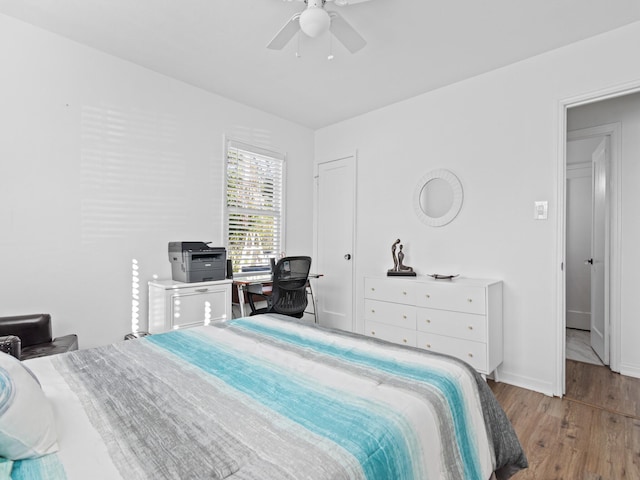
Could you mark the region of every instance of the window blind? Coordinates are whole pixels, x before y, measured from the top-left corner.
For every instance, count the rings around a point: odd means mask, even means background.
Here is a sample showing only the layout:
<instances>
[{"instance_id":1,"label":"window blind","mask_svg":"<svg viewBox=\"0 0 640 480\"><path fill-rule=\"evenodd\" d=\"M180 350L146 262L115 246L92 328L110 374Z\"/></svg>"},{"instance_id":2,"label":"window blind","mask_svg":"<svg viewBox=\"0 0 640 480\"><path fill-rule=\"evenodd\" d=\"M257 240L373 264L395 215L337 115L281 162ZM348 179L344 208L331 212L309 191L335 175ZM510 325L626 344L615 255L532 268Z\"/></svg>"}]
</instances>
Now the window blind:
<instances>
[{"instance_id":1,"label":"window blind","mask_svg":"<svg viewBox=\"0 0 640 480\"><path fill-rule=\"evenodd\" d=\"M226 197L228 235L227 254L232 261L234 273L264 268L268 269L270 265L270 258L277 258L282 250L283 216L283 194L284 156L230 140L227 144Z\"/></svg>"}]
</instances>

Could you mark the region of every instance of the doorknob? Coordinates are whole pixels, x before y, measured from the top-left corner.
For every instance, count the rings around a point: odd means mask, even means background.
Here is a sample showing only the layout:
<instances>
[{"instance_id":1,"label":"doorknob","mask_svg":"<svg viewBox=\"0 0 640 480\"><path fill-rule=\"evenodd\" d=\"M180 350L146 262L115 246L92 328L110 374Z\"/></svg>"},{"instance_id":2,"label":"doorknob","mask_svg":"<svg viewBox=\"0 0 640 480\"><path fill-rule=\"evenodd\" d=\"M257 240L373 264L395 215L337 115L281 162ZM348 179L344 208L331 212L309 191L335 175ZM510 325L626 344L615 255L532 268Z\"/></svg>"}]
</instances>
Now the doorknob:
<instances>
[{"instance_id":1,"label":"doorknob","mask_svg":"<svg viewBox=\"0 0 640 480\"><path fill-rule=\"evenodd\" d=\"M351 254L345 254L344 257L345 260L350 260L351 258Z\"/></svg>"},{"instance_id":2,"label":"doorknob","mask_svg":"<svg viewBox=\"0 0 640 480\"><path fill-rule=\"evenodd\" d=\"M593 258L592 258L585 260L585 264L589 264L593 265Z\"/></svg>"}]
</instances>

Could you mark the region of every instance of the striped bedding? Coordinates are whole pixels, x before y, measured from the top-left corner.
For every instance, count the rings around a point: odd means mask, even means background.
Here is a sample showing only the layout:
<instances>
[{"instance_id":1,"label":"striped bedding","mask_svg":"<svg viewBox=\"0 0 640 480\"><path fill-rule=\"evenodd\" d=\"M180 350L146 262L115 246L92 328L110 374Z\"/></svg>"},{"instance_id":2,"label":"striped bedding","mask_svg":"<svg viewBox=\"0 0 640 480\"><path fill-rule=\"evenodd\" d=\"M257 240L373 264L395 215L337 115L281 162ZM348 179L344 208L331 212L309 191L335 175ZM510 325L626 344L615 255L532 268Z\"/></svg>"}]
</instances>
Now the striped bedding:
<instances>
[{"instance_id":1,"label":"striped bedding","mask_svg":"<svg viewBox=\"0 0 640 480\"><path fill-rule=\"evenodd\" d=\"M48 378L66 391L56 396L69 399L55 408L63 413L76 403L78 412L65 414L83 422L81 430L62 432L59 452L36 460L16 462L13 478L71 479L76 478L101 478L146 479L228 479L239 480L292 479L488 480L495 471L498 478L507 478L526 465L526 459L508 420L483 380L467 365L454 359L355 335L321 328L278 316L264 315L157 335L52 357L44 364L32 364L46 392Z\"/></svg>"}]
</instances>

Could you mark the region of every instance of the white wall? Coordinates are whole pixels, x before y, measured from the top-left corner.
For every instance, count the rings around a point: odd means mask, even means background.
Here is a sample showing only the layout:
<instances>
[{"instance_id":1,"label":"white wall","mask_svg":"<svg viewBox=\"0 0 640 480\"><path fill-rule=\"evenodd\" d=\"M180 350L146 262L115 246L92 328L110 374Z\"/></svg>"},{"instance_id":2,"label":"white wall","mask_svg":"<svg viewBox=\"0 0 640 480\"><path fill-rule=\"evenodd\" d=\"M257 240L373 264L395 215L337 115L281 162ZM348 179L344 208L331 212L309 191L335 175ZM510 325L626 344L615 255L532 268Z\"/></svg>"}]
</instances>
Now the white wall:
<instances>
[{"instance_id":1,"label":"white wall","mask_svg":"<svg viewBox=\"0 0 640 480\"><path fill-rule=\"evenodd\" d=\"M358 327L362 329L362 278L368 274L382 274L390 267L389 246L398 237L405 243L406 262L421 274L434 273L503 279L504 283L505 359L501 371L504 381L553 394L557 380L558 322L558 228L557 195L561 118L560 101L610 86L640 80L640 63L634 61L640 41L640 22L560 49L316 131L316 162L328 160L358 150L358 222L357 227ZM447 167L459 177L464 187L464 203L458 218L443 228L430 228L421 223L413 212L412 198L416 182L426 171ZM544 221L532 219L535 200L549 200L549 219ZM636 252L624 252L623 265L639 265L624 260L635 260ZM624 288L638 290L637 272L626 278L636 283ZM626 357L625 361L640 365L640 358Z\"/></svg>"},{"instance_id":2,"label":"white wall","mask_svg":"<svg viewBox=\"0 0 640 480\"><path fill-rule=\"evenodd\" d=\"M621 151L620 158L621 180L621 238L620 247L622 255L621 288L622 302L620 308L621 326L620 335L621 359L620 372L640 377L640 353L638 346L640 339L640 321L638 315L640 311L640 253L637 248L640 243L640 191L638 187L640 176L640 93L633 94L570 109L567 118L568 130L574 130L620 122L621 126Z\"/></svg>"},{"instance_id":3,"label":"white wall","mask_svg":"<svg viewBox=\"0 0 640 480\"><path fill-rule=\"evenodd\" d=\"M131 261L138 259L142 292L141 329L146 326L146 283L154 274L166 279L171 276L166 244L173 240L211 241L223 246L223 135L288 154L287 203L297 208L287 208L287 253L311 253L313 152L313 132L290 122L203 91L17 21L0 14L0 245L0 315L49 311L54 317L54 336L77 332L82 348L118 341L131 329L132 286Z\"/></svg>"}]
</instances>

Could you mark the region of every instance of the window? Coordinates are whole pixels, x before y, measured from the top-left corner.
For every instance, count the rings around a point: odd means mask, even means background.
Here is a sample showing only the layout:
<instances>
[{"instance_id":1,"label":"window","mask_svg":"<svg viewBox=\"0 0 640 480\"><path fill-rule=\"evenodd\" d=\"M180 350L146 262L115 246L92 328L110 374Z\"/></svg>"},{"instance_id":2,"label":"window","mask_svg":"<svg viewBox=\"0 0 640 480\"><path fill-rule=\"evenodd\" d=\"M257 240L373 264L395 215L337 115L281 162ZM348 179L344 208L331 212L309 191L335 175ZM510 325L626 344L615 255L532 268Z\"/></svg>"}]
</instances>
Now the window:
<instances>
[{"instance_id":1,"label":"window","mask_svg":"<svg viewBox=\"0 0 640 480\"><path fill-rule=\"evenodd\" d=\"M226 151L227 158L226 179L226 205L228 234L227 241L227 256L233 261L233 273L269 270L271 258L277 258L283 249L283 197L284 155L278 154L233 141L228 141Z\"/></svg>"}]
</instances>

